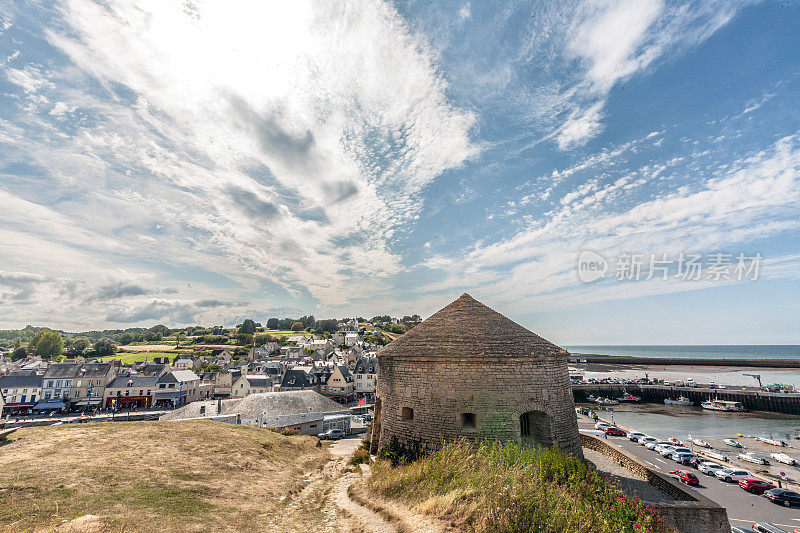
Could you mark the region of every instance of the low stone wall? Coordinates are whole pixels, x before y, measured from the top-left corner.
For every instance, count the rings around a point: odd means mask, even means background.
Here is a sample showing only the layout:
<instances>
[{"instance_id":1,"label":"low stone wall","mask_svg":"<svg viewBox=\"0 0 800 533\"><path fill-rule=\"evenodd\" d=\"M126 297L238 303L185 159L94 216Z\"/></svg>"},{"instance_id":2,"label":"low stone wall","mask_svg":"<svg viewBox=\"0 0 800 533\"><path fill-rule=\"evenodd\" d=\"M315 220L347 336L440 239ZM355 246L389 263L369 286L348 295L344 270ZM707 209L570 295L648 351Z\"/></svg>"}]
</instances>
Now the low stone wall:
<instances>
[{"instance_id":1,"label":"low stone wall","mask_svg":"<svg viewBox=\"0 0 800 533\"><path fill-rule=\"evenodd\" d=\"M671 497L674 501L667 503L656 503L650 504L682 533L727 533L730 529L726 509L702 495L685 487L673 479L650 468L636 457L598 437L581 433L581 443L583 447L597 451L634 474L644 479L660 491Z\"/></svg>"}]
</instances>

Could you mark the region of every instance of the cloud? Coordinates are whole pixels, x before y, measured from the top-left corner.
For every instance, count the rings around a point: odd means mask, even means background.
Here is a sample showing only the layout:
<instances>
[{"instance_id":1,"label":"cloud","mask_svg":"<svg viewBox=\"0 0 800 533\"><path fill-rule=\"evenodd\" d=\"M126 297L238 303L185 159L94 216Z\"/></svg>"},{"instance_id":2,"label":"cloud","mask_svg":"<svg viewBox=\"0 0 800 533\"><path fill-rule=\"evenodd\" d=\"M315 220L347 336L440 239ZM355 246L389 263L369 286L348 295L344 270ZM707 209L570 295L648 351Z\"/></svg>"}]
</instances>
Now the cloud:
<instances>
[{"instance_id":1,"label":"cloud","mask_svg":"<svg viewBox=\"0 0 800 533\"><path fill-rule=\"evenodd\" d=\"M96 295L96 299L101 300L119 299L124 297L139 296L149 294L153 291L146 289L140 285L118 280L117 282L102 286Z\"/></svg>"},{"instance_id":2,"label":"cloud","mask_svg":"<svg viewBox=\"0 0 800 533\"><path fill-rule=\"evenodd\" d=\"M227 307L235 305L231 302L222 301L214 299L208 299L206 300L200 300L196 301L194 305L197 307L204 308Z\"/></svg>"},{"instance_id":3,"label":"cloud","mask_svg":"<svg viewBox=\"0 0 800 533\"><path fill-rule=\"evenodd\" d=\"M105 318L108 322L123 323L136 323L151 320L161 320L173 323L187 324L193 322L197 314L195 309L189 304L183 302L166 300L153 300L146 304L142 305L127 306L110 312Z\"/></svg>"},{"instance_id":4,"label":"cloud","mask_svg":"<svg viewBox=\"0 0 800 533\"><path fill-rule=\"evenodd\" d=\"M601 129L601 121L602 117L601 112L602 104L599 103L584 111L578 116L574 116L562 125L556 139L559 148L563 150L577 144L582 144L587 140L595 136Z\"/></svg>"}]
</instances>

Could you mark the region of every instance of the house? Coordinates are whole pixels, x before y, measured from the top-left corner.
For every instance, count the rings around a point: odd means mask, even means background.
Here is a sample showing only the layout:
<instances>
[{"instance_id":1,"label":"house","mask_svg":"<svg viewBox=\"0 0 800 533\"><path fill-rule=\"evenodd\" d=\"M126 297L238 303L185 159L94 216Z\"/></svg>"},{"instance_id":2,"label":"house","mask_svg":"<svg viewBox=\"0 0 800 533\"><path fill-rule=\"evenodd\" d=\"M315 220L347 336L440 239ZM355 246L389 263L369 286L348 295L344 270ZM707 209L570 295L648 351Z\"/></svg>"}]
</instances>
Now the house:
<instances>
[{"instance_id":1,"label":"house","mask_svg":"<svg viewBox=\"0 0 800 533\"><path fill-rule=\"evenodd\" d=\"M231 397L236 398L240 398L254 394L272 392L272 379L266 375L262 374L260 375L242 375L233 383L231 391Z\"/></svg>"},{"instance_id":2,"label":"house","mask_svg":"<svg viewBox=\"0 0 800 533\"><path fill-rule=\"evenodd\" d=\"M341 365L335 365L324 384L320 388L321 393L330 398L340 401L346 401L352 398L354 391L354 379L347 366Z\"/></svg>"},{"instance_id":3,"label":"house","mask_svg":"<svg viewBox=\"0 0 800 533\"><path fill-rule=\"evenodd\" d=\"M71 406L76 409L82 410L93 407L99 407L103 404L104 392L107 383L111 382L116 377L117 371L113 363L105 363L95 362L82 364L72 386Z\"/></svg>"},{"instance_id":4,"label":"house","mask_svg":"<svg viewBox=\"0 0 800 533\"><path fill-rule=\"evenodd\" d=\"M159 377L169 371L169 366L163 363L147 362L138 368L138 373L141 375L154 376Z\"/></svg>"},{"instance_id":5,"label":"house","mask_svg":"<svg viewBox=\"0 0 800 533\"><path fill-rule=\"evenodd\" d=\"M295 343L298 346L303 346L307 343L307 339L305 335L293 335L288 337L287 342L291 343Z\"/></svg>"},{"instance_id":6,"label":"house","mask_svg":"<svg viewBox=\"0 0 800 533\"><path fill-rule=\"evenodd\" d=\"M312 373L311 367L296 367L286 371L281 380L280 384L277 388L278 391L289 391L309 389L317 389L319 385L318 377Z\"/></svg>"},{"instance_id":7,"label":"house","mask_svg":"<svg viewBox=\"0 0 800 533\"><path fill-rule=\"evenodd\" d=\"M345 339L344 344L349 347L355 346L358 342L360 340L358 334L356 333L348 333L345 335Z\"/></svg>"},{"instance_id":8,"label":"house","mask_svg":"<svg viewBox=\"0 0 800 533\"><path fill-rule=\"evenodd\" d=\"M10 374L0 378L0 396L2 396L4 405L3 409L8 414L26 413L31 411L41 398L42 384L42 376L34 374Z\"/></svg>"},{"instance_id":9,"label":"house","mask_svg":"<svg viewBox=\"0 0 800 533\"><path fill-rule=\"evenodd\" d=\"M306 347L313 351L322 351L324 355L331 353L335 347L333 342L329 339L315 339L306 345Z\"/></svg>"},{"instance_id":10,"label":"house","mask_svg":"<svg viewBox=\"0 0 800 533\"><path fill-rule=\"evenodd\" d=\"M154 397L154 407L178 407L190 402L195 401L199 398L199 378L192 370L173 370L164 374L158 378L156 391Z\"/></svg>"},{"instance_id":11,"label":"house","mask_svg":"<svg viewBox=\"0 0 800 533\"><path fill-rule=\"evenodd\" d=\"M65 405L59 408L67 407L72 395L72 389L74 382L78 375L82 365L79 363L53 363L47 369L43 376L42 393L42 401L46 402L51 399L54 402L63 402ZM52 410L47 406L41 406L46 410Z\"/></svg>"},{"instance_id":12,"label":"house","mask_svg":"<svg viewBox=\"0 0 800 533\"><path fill-rule=\"evenodd\" d=\"M302 357L305 353L303 347L297 346L281 346L280 349L280 353L282 357L293 358L298 358Z\"/></svg>"},{"instance_id":13,"label":"house","mask_svg":"<svg viewBox=\"0 0 800 533\"><path fill-rule=\"evenodd\" d=\"M370 398L374 397L377 372L377 357L373 355L360 357L356 362L354 370L355 386L355 392L357 396Z\"/></svg>"},{"instance_id":14,"label":"house","mask_svg":"<svg viewBox=\"0 0 800 533\"><path fill-rule=\"evenodd\" d=\"M123 375L115 378L105 387L103 397L103 407L107 409L113 409L118 410L134 408L151 408L154 404L155 394L159 377L153 376L131 375Z\"/></svg>"},{"instance_id":15,"label":"house","mask_svg":"<svg viewBox=\"0 0 800 533\"><path fill-rule=\"evenodd\" d=\"M177 356L171 365L172 368L178 370L188 370L193 368L195 363L194 359L184 356Z\"/></svg>"}]
</instances>

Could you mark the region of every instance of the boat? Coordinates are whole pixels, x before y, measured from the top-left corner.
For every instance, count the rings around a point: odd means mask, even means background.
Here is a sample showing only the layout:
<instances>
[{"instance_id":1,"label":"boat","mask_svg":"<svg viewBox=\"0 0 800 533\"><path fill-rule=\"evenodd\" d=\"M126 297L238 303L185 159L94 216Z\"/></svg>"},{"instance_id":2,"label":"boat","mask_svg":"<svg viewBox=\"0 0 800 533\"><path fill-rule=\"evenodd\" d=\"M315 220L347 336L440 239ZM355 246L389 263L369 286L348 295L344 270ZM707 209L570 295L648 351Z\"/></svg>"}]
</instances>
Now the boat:
<instances>
[{"instance_id":1,"label":"boat","mask_svg":"<svg viewBox=\"0 0 800 533\"><path fill-rule=\"evenodd\" d=\"M599 405L617 405L619 402L616 400L600 397L601 398L597 398L596 403Z\"/></svg>"},{"instance_id":2,"label":"boat","mask_svg":"<svg viewBox=\"0 0 800 533\"><path fill-rule=\"evenodd\" d=\"M773 453L769 456L778 462L792 466L798 466L798 461L784 453Z\"/></svg>"},{"instance_id":3,"label":"boat","mask_svg":"<svg viewBox=\"0 0 800 533\"><path fill-rule=\"evenodd\" d=\"M591 394L587 397L587 401L590 402L596 402L597 398L593 395Z\"/></svg>"},{"instance_id":4,"label":"boat","mask_svg":"<svg viewBox=\"0 0 800 533\"><path fill-rule=\"evenodd\" d=\"M776 439L761 437L755 437L756 440L775 446L781 447L785 447L786 443L783 441Z\"/></svg>"},{"instance_id":5,"label":"boat","mask_svg":"<svg viewBox=\"0 0 800 533\"><path fill-rule=\"evenodd\" d=\"M664 400L665 405L691 406L695 404L688 398L684 396L681 396L676 399L669 398Z\"/></svg>"},{"instance_id":6,"label":"boat","mask_svg":"<svg viewBox=\"0 0 800 533\"><path fill-rule=\"evenodd\" d=\"M729 446L739 448L743 448L742 444L737 441L733 439L724 439L724 443Z\"/></svg>"},{"instance_id":7,"label":"boat","mask_svg":"<svg viewBox=\"0 0 800 533\"><path fill-rule=\"evenodd\" d=\"M675 446L679 446L683 447L684 445L684 443L680 440L674 437L673 437L668 440Z\"/></svg>"},{"instance_id":8,"label":"boat","mask_svg":"<svg viewBox=\"0 0 800 533\"><path fill-rule=\"evenodd\" d=\"M767 459L752 453L742 453L738 454L738 458L745 461L761 465L769 465L769 461Z\"/></svg>"},{"instance_id":9,"label":"boat","mask_svg":"<svg viewBox=\"0 0 800 533\"><path fill-rule=\"evenodd\" d=\"M699 438L692 438L690 437L692 443L697 446L704 448L713 448L713 446L707 442Z\"/></svg>"},{"instance_id":10,"label":"boat","mask_svg":"<svg viewBox=\"0 0 800 533\"><path fill-rule=\"evenodd\" d=\"M729 462L729 458L725 455L715 452L704 452L704 455L720 461L727 462Z\"/></svg>"},{"instance_id":11,"label":"boat","mask_svg":"<svg viewBox=\"0 0 800 533\"><path fill-rule=\"evenodd\" d=\"M743 412L745 409L741 402L720 400L716 399L702 402L701 407L705 409L720 411Z\"/></svg>"},{"instance_id":12,"label":"boat","mask_svg":"<svg viewBox=\"0 0 800 533\"><path fill-rule=\"evenodd\" d=\"M641 397L629 394L626 390L624 394L624 395L616 399L620 402L639 402L641 399Z\"/></svg>"}]
</instances>

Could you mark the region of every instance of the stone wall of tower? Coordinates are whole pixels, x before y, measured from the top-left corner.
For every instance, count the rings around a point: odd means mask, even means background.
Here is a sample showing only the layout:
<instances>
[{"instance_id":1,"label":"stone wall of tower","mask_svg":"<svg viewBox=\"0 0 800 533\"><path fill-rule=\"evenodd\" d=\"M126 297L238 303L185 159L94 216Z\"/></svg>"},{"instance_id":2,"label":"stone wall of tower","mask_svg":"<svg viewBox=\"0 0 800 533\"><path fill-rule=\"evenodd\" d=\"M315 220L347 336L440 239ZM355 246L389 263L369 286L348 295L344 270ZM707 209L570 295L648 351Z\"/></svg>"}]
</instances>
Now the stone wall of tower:
<instances>
[{"instance_id":1,"label":"stone wall of tower","mask_svg":"<svg viewBox=\"0 0 800 533\"><path fill-rule=\"evenodd\" d=\"M422 356L381 358L379 353L378 392L381 402L379 448L390 442L393 436L405 446L419 446L425 451L435 450L444 441L462 438L521 442L520 415L530 411L542 412L550 417L550 429L554 446L582 458L580 442L566 360L563 355L549 357L474 359L456 360ZM465 414L474 414L474 427L464 427ZM413 410L413 419L404 419L403 408L409 409Z\"/></svg>"}]
</instances>

